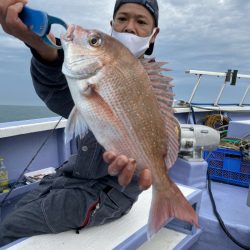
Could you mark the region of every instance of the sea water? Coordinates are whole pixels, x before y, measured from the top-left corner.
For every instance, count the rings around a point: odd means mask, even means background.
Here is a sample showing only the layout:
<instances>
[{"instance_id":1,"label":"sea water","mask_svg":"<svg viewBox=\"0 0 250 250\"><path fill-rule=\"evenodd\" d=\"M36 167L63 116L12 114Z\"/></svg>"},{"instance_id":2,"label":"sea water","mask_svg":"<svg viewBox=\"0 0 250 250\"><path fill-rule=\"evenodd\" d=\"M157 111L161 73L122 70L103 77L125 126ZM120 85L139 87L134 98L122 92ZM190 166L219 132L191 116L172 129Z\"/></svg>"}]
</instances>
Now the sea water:
<instances>
[{"instance_id":1,"label":"sea water","mask_svg":"<svg viewBox=\"0 0 250 250\"><path fill-rule=\"evenodd\" d=\"M25 120L35 119L53 117L58 116L58 115L49 110L46 106L32 106L12 105L0 105L0 123L16 121Z\"/></svg>"}]
</instances>

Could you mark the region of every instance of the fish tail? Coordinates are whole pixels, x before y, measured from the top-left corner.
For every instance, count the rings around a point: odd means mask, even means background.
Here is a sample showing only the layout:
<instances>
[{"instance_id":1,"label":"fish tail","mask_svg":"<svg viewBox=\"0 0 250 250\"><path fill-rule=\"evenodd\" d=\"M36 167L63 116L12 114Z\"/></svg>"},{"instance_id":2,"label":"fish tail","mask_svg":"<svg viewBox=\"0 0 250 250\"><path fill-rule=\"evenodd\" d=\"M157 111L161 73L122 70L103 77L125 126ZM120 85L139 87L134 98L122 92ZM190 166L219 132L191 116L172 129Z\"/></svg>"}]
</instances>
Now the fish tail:
<instances>
[{"instance_id":1,"label":"fish tail","mask_svg":"<svg viewBox=\"0 0 250 250\"><path fill-rule=\"evenodd\" d=\"M174 217L181 220L188 222L195 225L199 227L198 221L198 217L193 208L186 199L181 192L175 183L174 183L168 178L170 180L171 184L170 188L166 191L159 191L153 187L153 193L152 198L149 218L147 235L149 239L163 227L168 221Z\"/></svg>"}]
</instances>

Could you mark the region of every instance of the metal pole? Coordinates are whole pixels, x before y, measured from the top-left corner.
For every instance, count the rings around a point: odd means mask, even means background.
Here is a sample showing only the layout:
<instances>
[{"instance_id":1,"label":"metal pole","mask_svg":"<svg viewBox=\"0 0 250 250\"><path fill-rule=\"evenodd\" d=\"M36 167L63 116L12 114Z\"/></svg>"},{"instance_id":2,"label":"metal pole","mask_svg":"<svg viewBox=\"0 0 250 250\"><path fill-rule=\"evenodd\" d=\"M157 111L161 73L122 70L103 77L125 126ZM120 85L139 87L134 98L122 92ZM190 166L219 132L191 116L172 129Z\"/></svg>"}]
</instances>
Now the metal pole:
<instances>
[{"instance_id":1,"label":"metal pole","mask_svg":"<svg viewBox=\"0 0 250 250\"><path fill-rule=\"evenodd\" d=\"M191 95L189 99L188 103L192 103L191 102L194 96L199 85L201 80L202 74L199 74L197 83L196 83Z\"/></svg>"},{"instance_id":2,"label":"metal pole","mask_svg":"<svg viewBox=\"0 0 250 250\"><path fill-rule=\"evenodd\" d=\"M226 86L227 81L225 78L225 80L218 95L216 100L214 104L214 106L218 106L219 101L224 90Z\"/></svg>"},{"instance_id":3,"label":"metal pole","mask_svg":"<svg viewBox=\"0 0 250 250\"><path fill-rule=\"evenodd\" d=\"M199 75L199 74L204 75L210 76L225 77L227 76L227 73L223 72L212 72L208 71L192 70L189 70L185 71L185 73ZM243 78L250 79L250 75L241 74L237 74L237 78L240 78L238 79Z\"/></svg>"},{"instance_id":4,"label":"metal pole","mask_svg":"<svg viewBox=\"0 0 250 250\"><path fill-rule=\"evenodd\" d=\"M192 70L188 70L184 72L188 74L194 74L199 76L198 80L189 99L188 103L191 103L192 100L200 83L201 77L202 76L212 76L221 77L225 77L225 81L222 86L218 95L215 102L214 101L214 106L218 106L218 104L225 88L226 86L227 81L227 77L228 71L227 73L223 72L214 72L208 71ZM247 95L250 89L250 82L249 85L247 88L241 101L238 106L242 106ZM250 79L250 75L242 74L237 74L236 78L239 79L243 78L246 79Z\"/></svg>"},{"instance_id":5,"label":"metal pole","mask_svg":"<svg viewBox=\"0 0 250 250\"><path fill-rule=\"evenodd\" d=\"M243 106L244 101L250 88L250 82L248 86L249 87L247 87L245 92L239 104L239 106Z\"/></svg>"}]
</instances>

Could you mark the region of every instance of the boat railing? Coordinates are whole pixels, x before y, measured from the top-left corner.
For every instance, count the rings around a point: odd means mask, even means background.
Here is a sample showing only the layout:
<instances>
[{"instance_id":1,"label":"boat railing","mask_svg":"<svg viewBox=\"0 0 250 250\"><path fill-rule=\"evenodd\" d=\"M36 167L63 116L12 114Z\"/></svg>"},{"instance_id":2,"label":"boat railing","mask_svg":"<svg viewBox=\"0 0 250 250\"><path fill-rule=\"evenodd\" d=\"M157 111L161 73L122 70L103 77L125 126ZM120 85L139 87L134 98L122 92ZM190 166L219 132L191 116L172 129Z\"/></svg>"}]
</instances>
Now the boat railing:
<instances>
[{"instance_id":1,"label":"boat railing","mask_svg":"<svg viewBox=\"0 0 250 250\"><path fill-rule=\"evenodd\" d=\"M192 70L188 70L184 73L191 74L193 74L197 76L198 76L198 78L192 91L191 95L188 100L188 103L191 104L197 90L201 82L201 79L205 76L211 76L220 77L224 78L224 81L222 85L214 103L213 102L213 106L219 106L220 101L223 93L227 84L234 85L236 85L237 80L240 79L250 79L250 75L243 74L239 74L237 70L229 70L226 72L214 72L208 71ZM238 106L244 106L244 103L247 95L250 89L250 82L249 82L243 95L239 103L238 102Z\"/></svg>"}]
</instances>

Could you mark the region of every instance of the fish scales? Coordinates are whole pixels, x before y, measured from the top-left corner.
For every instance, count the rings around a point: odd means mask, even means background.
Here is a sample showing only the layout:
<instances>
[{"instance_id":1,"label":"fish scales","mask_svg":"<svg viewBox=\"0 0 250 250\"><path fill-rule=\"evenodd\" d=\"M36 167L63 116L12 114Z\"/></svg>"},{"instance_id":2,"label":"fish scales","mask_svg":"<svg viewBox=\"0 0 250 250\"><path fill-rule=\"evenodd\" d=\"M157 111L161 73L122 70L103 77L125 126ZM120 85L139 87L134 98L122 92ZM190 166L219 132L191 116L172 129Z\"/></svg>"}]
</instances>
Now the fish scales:
<instances>
[{"instance_id":1,"label":"fish scales","mask_svg":"<svg viewBox=\"0 0 250 250\"><path fill-rule=\"evenodd\" d=\"M130 120L129 117L130 114L136 112L136 110L134 110L135 104L130 102L129 104L126 99L123 96L126 90L123 85L119 81L120 78L121 80L121 76L117 78L116 84L112 87L115 89L104 92L108 95L102 95L105 100L108 100L109 105L112 107L116 117L121 121L123 133L125 133L124 128L128 128L128 130L126 130L127 134L123 137L123 140L127 141L127 146L136 152L135 148L136 148L134 141L135 141L136 135L133 129L133 125ZM103 80L109 80L109 75L106 71ZM119 76L119 70L114 71L113 69L110 73L114 73L118 76ZM130 145L131 138L133 138L133 145Z\"/></svg>"},{"instance_id":2,"label":"fish scales","mask_svg":"<svg viewBox=\"0 0 250 250\"><path fill-rule=\"evenodd\" d=\"M152 88L149 83L148 76L143 75L144 71L140 64L133 65L133 67L127 66L128 70L125 76L123 72L126 71L126 66L117 64L115 68L108 68L103 75L102 81L107 81L111 83L106 91L105 83L99 85L104 87L100 89L100 94L108 103L115 113L116 117L123 123L123 129L128 131L127 137L122 139L134 141L129 154L132 158L139 159L141 158L141 152L145 152L144 161L141 165L145 164L149 164L153 161L145 160L151 155L155 156L153 149L152 145L148 145L149 142L156 146L163 143L156 143L161 141L163 137L163 134L159 134L160 129L157 128L158 122L156 121L161 120L159 113L159 108L157 103L154 99L154 105L146 103L150 98L155 99L154 95L152 93ZM139 77L135 78L134 75L134 71L137 71ZM116 79L112 79L112 75L117 75ZM159 148L155 150L155 152L159 152ZM126 84L124 84L124 78L125 78ZM145 137L145 133L147 133L147 137ZM132 72L129 71L133 68ZM160 127L162 128L163 122ZM138 84L134 84L136 81Z\"/></svg>"}]
</instances>

